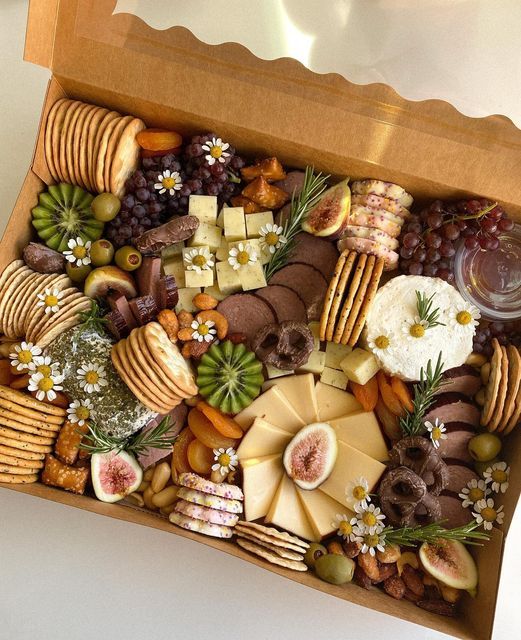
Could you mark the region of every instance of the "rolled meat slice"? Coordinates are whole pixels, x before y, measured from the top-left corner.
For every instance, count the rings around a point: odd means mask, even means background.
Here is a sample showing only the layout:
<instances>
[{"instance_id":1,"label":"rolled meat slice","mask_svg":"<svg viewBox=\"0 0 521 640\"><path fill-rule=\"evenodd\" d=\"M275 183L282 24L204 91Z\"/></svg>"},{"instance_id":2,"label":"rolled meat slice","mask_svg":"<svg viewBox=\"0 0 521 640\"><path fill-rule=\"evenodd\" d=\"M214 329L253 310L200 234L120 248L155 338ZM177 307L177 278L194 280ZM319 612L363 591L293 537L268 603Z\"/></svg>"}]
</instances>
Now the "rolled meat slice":
<instances>
[{"instance_id":1,"label":"rolled meat slice","mask_svg":"<svg viewBox=\"0 0 521 640\"><path fill-rule=\"evenodd\" d=\"M339 255L338 251L334 243L329 240L317 237L305 232L296 235L296 240L295 247L288 260L288 264L299 263L309 264L321 272L324 277L328 280L332 277Z\"/></svg>"},{"instance_id":2,"label":"rolled meat slice","mask_svg":"<svg viewBox=\"0 0 521 640\"><path fill-rule=\"evenodd\" d=\"M459 393L448 392L437 396L436 400L431 404L425 417L425 421L433 422L436 418L445 424L453 422L463 422L473 426L476 430L480 422L480 410L476 405L469 401L468 397Z\"/></svg>"},{"instance_id":3,"label":"rolled meat slice","mask_svg":"<svg viewBox=\"0 0 521 640\"><path fill-rule=\"evenodd\" d=\"M307 313L305 304L296 292L284 285L270 285L261 289L257 290L255 294L270 304L275 312L278 323L289 321L303 322L307 324Z\"/></svg>"},{"instance_id":4,"label":"rolled meat slice","mask_svg":"<svg viewBox=\"0 0 521 640\"><path fill-rule=\"evenodd\" d=\"M308 320L313 321L318 320L320 317L328 285L327 281L319 271L310 265L302 263L294 263L284 267L273 275L268 284L279 285L283 285L293 290L303 300L307 310Z\"/></svg>"},{"instance_id":5,"label":"rolled meat slice","mask_svg":"<svg viewBox=\"0 0 521 640\"><path fill-rule=\"evenodd\" d=\"M469 397L473 397L482 386L480 375L478 371L472 366L463 364L463 365L448 370L443 373L443 382L436 395L449 392L455 392L460 393Z\"/></svg>"},{"instance_id":6,"label":"rolled meat slice","mask_svg":"<svg viewBox=\"0 0 521 640\"><path fill-rule=\"evenodd\" d=\"M266 325L276 322L276 316L270 304L261 298L251 293L237 293L229 296L219 303L217 307L217 311L224 315L228 321L228 334L239 333L244 334L250 344L258 330Z\"/></svg>"}]
</instances>

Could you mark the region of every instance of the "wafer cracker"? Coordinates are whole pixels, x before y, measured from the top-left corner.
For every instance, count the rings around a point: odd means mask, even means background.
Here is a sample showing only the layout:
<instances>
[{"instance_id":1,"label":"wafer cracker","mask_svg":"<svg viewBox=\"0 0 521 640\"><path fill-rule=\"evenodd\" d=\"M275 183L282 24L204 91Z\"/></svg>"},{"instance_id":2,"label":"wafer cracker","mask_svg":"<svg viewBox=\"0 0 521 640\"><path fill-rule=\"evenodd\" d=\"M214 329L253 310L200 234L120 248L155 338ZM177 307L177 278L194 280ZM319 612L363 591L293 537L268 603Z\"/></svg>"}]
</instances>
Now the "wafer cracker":
<instances>
[{"instance_id":1,"label":"wafer cracker","mask_svg":"<svg viewBox=\"0 0 521 640\"><path fill-rule=\"evenodd\" d=\"M263 542L254 536L241 531L236 532L238 538L243 538L252 542L271 551L271 552L289 560L298 561L303 561L304 555L291 550L284 547L280 547L267 542Z\"/></svg>"},{"instance_id":2,"label":"wafer cracker","mask_svg":"<svg viewBox=\"0 0 521 640\"><path fill-rule=\"evenodd\" d=\"M498 432L503 432L507 426L515 411L516 401L521 382L521 357L516 347L512 345L507 345L506 350L508 361L508 379L506 397L501 419L497 427Z\"/></svg>"},{"instance_id":3,"label":"wafer cracker","mask_svg":"<svg viewBox=\"0 0 521 640\"><path fill-rule=\"evenodd\" d=\"M16 475L29 475L38 474L40 468L30 468L7 464L0 462L0 473L4 473Z\"/></svg>"},{"instance_id":4,"label":"wafer cracker","mask_svg":"<svg viewBox=\"0 0 521 640\"><path fill-rule=\"evenodd\" d=\"M357 256L356 252L350 252L343 267L333 298L333 300L327 321L326 336L327 341L331 341L333 338L338 313L342 303L344 294Z\"/></svg>"},{"instance_id":5,"label":"wafer cracker","mask_svg":"<svg viewBox=\"0 0 521 640\"><path fill-rule=\"evenodd\" d=\"M335 266L333 275L329 283L325 298L324 305L321 316L319 330L320 340L323 341L326 339L326 334L327 324L331 308L340 277L342 273L345 263L350 252L345 249L340 255Z\"/></svg>"},{"instance_id":6,"label":"wafer cracker","mask_svg":"<svg viewBox=\"0 0 521 640\"><path fill-rule=\"evenodd\" d=\"M487 425L487 429L490 431L495 431L502 419L506 397L508 386L508 379L509 367L507 351L505 347L501 346L502 359L501 360L501 378L495 405L493 411L492 417L490 421Z\"/></svg>"},{"instance_id":7,"label":"wafer cracker","mask_svg":"<svg viewBox=\"0 0 521 640\"><path fill-rule=\"evenodd\" d=\"M333 338L333 342L340 343L353 304L364 272L368 256L365 254L359 254L356 264L355 270L349 288L347 296L344 301L340 314L340 317L335 330Z\"/></svg>"},{"instance_id":8,"label":"wafer cracker","mask_svg":"<svg viewBox=\"0 0 521 640\"><path fill-rule=\"evenodd\" d=\"M24 407L55 416L65 417L66 413L67 413L65 409L38 400L29 395L2 385L0 385L0 398L3 398Z\"/></svg>"},{"instance_id":9,"label":"wafer cracker","mask_svg":"<svg viewBox=\"0 0 521 640\"><path fill-rule=\"evenodd\" d=\"M307 571L308 567L304 563L286 559L278 555L263 547L243 538L237 538L236 542L241 547L249 552L262 558L273 564L297 571Z\"/></svg>"},{"instance_id":10,"label":"wafer cracker","mask_svg":"<svg viewBox=\"0 0 521 640\"><path fill-rule=\"evenodd\" d=\"M29 424L33 424L45 425L45 428L51 431L59 431L63 423L64 417L51 415L32 409L20 405L0 396L0 410L9 410L16 416L20 416L14 419L21 420L23 417L23 421Z\"/></svg>"},{"instance_id":11,"label":"wafer cracker","mask_svg":"<svg viewBox=\"0 0 521 640\"><path fill-rule=\"evenodd\" d=\"M38 479L38 474L24 475L17 475L10 473L0 473L0 483L13 484L28 484L36 482Z\"/></svg>"},{"instance_id":12,"label":"wafer cracker","mask_svg":"<svg viewBox=\"0 0 521 640\"><path fill-rule=\"evenodd\" d=\"M292 544L305 549L309 548L309 544L305 541L296 536L292 535L287 532L282 532L275 528L248 521L241 521L236 525L244 530L249 531L254 530L256 533L268 536L272 539L276 540L280 543ZM263 541L271 542L271 540L265 540ZM281 544L276 545L281 547ZM273 544L277 544L275 541Z\"/></svg>"},{"instance_id":13,"label":"wafer cracker","mask_svg":"<svg viewBox=\"0 0 521 640\"><path fill-rule=\"evenodd\" d=\"M27 461L31 462L31 464L37 461L43 461L45 457L45 453L41 453L21 450L7 445L0 444L0 454Z\"/></svg>"},{"instance_id":14,"label":"wafer cracker","mask_svg":"<svg viewBox=\"0 0 521 640\"><path fill-rule=\"evenodd\" d=\"M376 260L375 255L368 255L364 271L349 314L341 339L341 344L349 344L353 346L350 341L352 332L361 307L365 298L368 286L370 282Z\"/></svg>"},{"instance_id":15,"label":"wafer cracker","mask_svg":"<svg viewBox=\"0 0 521 640\"><path fill-rule=\"evenodd\" d=\"M47 437L25 433L9 427L5 427L0 424L0 435L15 440L22 442L26 442L31 444L42 445L50 445L54 444L55 438L53 437Z\"/></svg>"},{"instance_id":16,"label":"wafer cracker","mask_svg":"<svg viewBox=\"0 0 521 640\"><path fill-rule=\"evenodd\" d=\"M136 137L138 133L146 128L145 122L138 118L134 118L125 128L121 136L114 154L110 172L110 181L109 190L118 197L122 198L124 194L124 186L127 180L136 169L139 161L140 148L137 142Z\"/></svg>"},{"instance_id":17,"label":"wafer cracker","mask_svg":"<svg viewBox=\"0 0 521 640\"><path fill-rule=\"evenodd\" d=\"M36 444L20 440L10 438L0 434L0 445L8 446L14 449L18 449L24 451L41 454L50 453L52 450L52 446L46 445Z\"/></svg>"},{"instance_id":18,"label":"wafer cracker","mask_svg":"<svg viewBox=\"0 0 521 640\"><path fill-rule=\"evenodd\" d=\"M55 123L58 107L68 100L64 98L61 98L54 103L48 113L46 123L44 141L44 148L45 158L49 172L54 180L58 183L59 177L54 162L52 147L52 133Z\"/></svg>"},{"instance_id":19,"label":"wafer cracker","mask_svg":"<svg viewBox=\"0 0 521 640\"><path fill-rule=\"evenodd\" d=\"M354 346L357 342L365 325L366 319L379 286L382 275L385 265L385 258L378 258L375 263L367 290L364 299L354 326L352 331L350 340L348 342L348 346Z\"/></svg>"},{"instance_id":20,"label":"wafer cracker","mask_svg":"<svg viewBox=\"0 0 521 640\"><path fill-rule=\"evenodd\" d=\"M487 426L492 419L493 413L495 408L502 375L502 359L503 357L499 342L495 337L492 340L493 353L490 364L490 372L488 381L485 390L485 402L482 411L480 425Z\"/></svg>"}]
</instances>

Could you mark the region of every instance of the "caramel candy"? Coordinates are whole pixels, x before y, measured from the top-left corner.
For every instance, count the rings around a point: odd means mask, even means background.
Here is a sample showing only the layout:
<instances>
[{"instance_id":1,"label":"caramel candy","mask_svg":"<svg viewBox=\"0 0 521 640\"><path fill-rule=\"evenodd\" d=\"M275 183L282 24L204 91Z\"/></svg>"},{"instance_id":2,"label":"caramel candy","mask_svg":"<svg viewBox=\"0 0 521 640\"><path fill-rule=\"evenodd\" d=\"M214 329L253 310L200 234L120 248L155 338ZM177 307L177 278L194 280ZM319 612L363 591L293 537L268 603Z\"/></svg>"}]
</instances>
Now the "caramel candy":
<instances>
[{"instance_id":1,"label":"caramel candy","mask_svg":"<svg viewBox=\"0 0 521 640\"><path fill-rule=\"evenodd\" d=\"M58 487L76 494L83 494L85 490L87 481L89 477L89 467L77 468L64 464L49 453L45 460L45 466L41 478L42 483L51 486Z\"/></svg>"},{"instance_id":2,"label":"caramel candy","mask_svg":"<svg viewBox=\"0 0 521 640\"><path fill-rule=\"evenodd\" d=\"M70 465L74 464L78 458L80 450L80 444L84 435L88 430L87 423L80 427L77 423L73 423L67 420L61 429L55 444L54 453L61 462Z\"/></svg>"}]
</instances>

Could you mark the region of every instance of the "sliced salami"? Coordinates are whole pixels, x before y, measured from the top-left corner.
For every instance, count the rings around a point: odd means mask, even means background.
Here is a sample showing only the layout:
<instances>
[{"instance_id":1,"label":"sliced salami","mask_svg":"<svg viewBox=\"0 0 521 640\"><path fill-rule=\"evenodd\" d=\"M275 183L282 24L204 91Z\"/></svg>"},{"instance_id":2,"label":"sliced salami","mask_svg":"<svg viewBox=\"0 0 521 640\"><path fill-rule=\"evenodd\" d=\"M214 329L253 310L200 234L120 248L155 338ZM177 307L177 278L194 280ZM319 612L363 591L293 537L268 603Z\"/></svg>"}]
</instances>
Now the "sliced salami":
<instances>
[{"instance_id":1,"label":"sliced salami","mask_svg":"<svg viewBox=\"0 0 521 640\"><path fill-rule=\"evenodd\" d=\"M257 331L266 325L276 322L276 316L270 304L261 298L251 293L238 293L228 297L219 303L217 310L227 318L229 326L228 333L241 333L247 336L248 342L251 342Z\"/></svg>"},{"instance_id":2,"label":"sliced salami","mask_svg":"<svg viewBox=\"0 0 521 640\"><path fill-rule=\"evenodd\" d=\"M301 232L296 238L295 248L290 257L287 264L300 263L308 264L319 270L325 278L329 281L333 274L334 270L339 254L334 242L321 238L313 236L305 232Z\"/></svg>"},{"instance_id":3,"label":"sliced salami","mask_svg":"<svg viewBox=\"0 0 521 640\"><path fill-rule=\"evenodd\" d=\"M260 297L271 305L275 313L278 322L291 321L302 322L307 323L307 313L305 304L296 292L284 285L270 285L261 289L257 290L256 295Z\"/></svg>"},{"instance_id":4,"label":"sliced salami","mask_svg":"<svg viewBox=\"0 0 521 640\"><path fill-rule=\"evenodd\" d=\"M283 285L291 289L300 296L306 307L309 321L314 321L319 319L321 314L323 304L328 285L327 281L321 273L321 272L308 264L300 263L294 263L284 267L274 274L268 283L271 284Z\"/></svg>"}]
</instances>

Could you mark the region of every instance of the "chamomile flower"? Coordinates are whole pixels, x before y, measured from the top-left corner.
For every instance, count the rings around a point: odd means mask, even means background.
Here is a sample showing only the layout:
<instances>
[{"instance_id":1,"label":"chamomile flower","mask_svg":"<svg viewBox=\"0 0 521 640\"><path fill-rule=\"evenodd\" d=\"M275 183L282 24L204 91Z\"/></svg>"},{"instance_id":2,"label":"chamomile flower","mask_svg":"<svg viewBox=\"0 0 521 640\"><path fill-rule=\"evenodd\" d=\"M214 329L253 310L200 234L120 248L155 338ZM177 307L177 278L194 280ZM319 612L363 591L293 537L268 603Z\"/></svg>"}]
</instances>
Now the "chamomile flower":
<instances>
[{"instance_id":1,"label":"chamomile flower","mask_svg":"<svg viewBox=\"0 0 521 640\"><path fill-rule=\"evenodd\" d=\"M425 421L424 425L427 431L429 432L431 441L435 448L439 448L440 444L440 441L447 438L445 425L436 418L433 423L429 421Z\"/></svg>"},{"instance_id":2,"label":"chamomile flower","mask_svg":"<svg viewBox=\"0 0 521 640\"><path fill-rule=\"evenodd\" d=\"M489 495L490 491L483 479L472 478L462 490L459 496L462 500L462 507L466 508L473 505L481 500L485 499Z\"/></svg>"},{"instance_id":3,"label":"chamomile flower","mask_svg":"<svg viewBox=\"0 0 521 640\"><path fill-rule=\"evenodd\" d=\"M391 340L388 334L383 333L379 335L368 341L368 345L370 350L377 355L392 348Z\"/></svg>"},{"instance_id":4,"label":"chamomile flower","mask_svg":"<svg viewBox=\"0 0 521 640\"><path fill-rule=\"evenodd\" d=\"M52 361L50 356L35 356L33 360L29 365L29 370L33 372L37 372L42 373L46 377L59 373L59 363Z\"/></svg>"},{"instance_id":5,"label":"chamomile flower","mask_svg":"<svg viewBox=\"0 0 521 640\"><path fill-rule=\"evenodd\" d=\"M371 500L369 493L369 487L367 479L363 477L359 477L349 484L346 490L346 497L348 504L354 503L359 505L364 508L367 508L367 505Z\"/></svg>"},{"instance_id":6,"label":"chamomile flower","mask_svg":"<svg viewBox=\"0 0 521 640\"><path fill-rule=\"evenodd\" d=\"M196 320L194 320L191 325L191 327L193 330L192 335L192 339L196 340L199 342L212 342L215 338L216 334L215 323L209 320L201 323Z\"/></svg>"},{"instance_id":7,"label":"chamomile flower","mask_svg":"<svg viewBox=\"0 0 521 640\"><path fill-rule=\"evenodd\" d=\"M272 254L283 245L287 243L287 239L283 234L283 227L275 224L268 223L260 228L260 245L262 249Z\"/></svg>"},{"instance_id":8,"label":"chamomile flower","mask_svg":"<svg viewBox=\"0 0 521 640\"><path fill-rule=\"evenodd\" d=\"M205 155L205 159L210 166L217 162L221 163L225 163L226 159L231 154L226 151L230 145L227 143L223 142L221 138L212 138L211 140L202 145L202 149L208 153Z\"/></svg>"},{"instance_id":9,"label":"chamomile flower","mask_svg":"<svg viewBox=\"0 0 521 640\"><path fill-rule=\"evenodd\" d=\"M357 517L350 517L345 514L336 514L335 519L330 525L336 530L338 535L348 541L353 542L356 536L354 532L354 528L357 523Z\"/></svg>"},{"instance_id":10,"label":"chamomile flower","mask_svg":"<svg viewBox=\"0 0 521 640\"><path fill-rule=\"evenodd\" d=\"M16 369L18 371L22 371L29 368L34 359L42 354L42 349L38 346L30 342L23 341L20 345L16 345L13 351L9 356L11 363Z\"/></svg>"},{"instance_id":11,"label":"chamomile flower","mask_svg":"<svg viewBox=\"0 0 521 640\"><path fill-rule=\"evenodd\" d=\"M103 366L92 363L88 363L81 366L77 371L77 377L81 389L83 389L86 393L99 392L102 386L108 385L108 381L106 379L106 375L105 367Z\"/></svg>"},{"instance_id":12,"label":"chamomile flower","mask_svg":"<svg viewBox=\"0 0 521 640\"><path fill-rule=\"evenodd\" d=\"M154 185L154 188L159 191L159 195L168 191L168 195L172 196L182 188L183 184L179 172L175 171L171 172L170 170L166 169L156 177L157 181Z\"/></svg>"},{"instance_id":13,"label":"chamomile flower","mask_svg":"<svg viewBox=\"0 0 521 640\"><path fill-rule=\"evenodd\" d=\"M474 511L472 513L478 524L483 524L484 530L492 530L494 522L501 525L504 518L503 505L496 509L493 498L488 498L477 501L473 507Z\"/></svg>"},{"instance_id":14,"label":"chamomile flower","mask_svg":"<svg viewBox=\"0 0 521 640\"><path fill-rule=\"evenodd\" d=\"M236 270L240 269L242 266L254 264L257 260L257 254L250 244L241 242L236 246L231 248L229 252L228 263Z\"/></svg>"},{"instance_id":15,"label":"chamomile flower","mask_svg":"<svg viewBox=\"0 0 521 640\"><path fill-rule=\"evenodd\" d=\"M426 320L422 320L419 316L416 316L412 319L406 320L402 326L402 330L409 340L413 340L421 338L425 335L425 332L429 325Z\"/></svg>"},{"instance_id":16,"label":"chamomile flower","mask_svg":"<svg viewBox=\"0 0 521 640\"><path fill-rule=\"evenodd\" d=\"M212 465L212 471L219 471L223 477L230 472L235 470L238 464L238 457L235 450L231 447L226 449L223 448L213 449L215 464Z\"/></svg>"},{"instance_id":17,"label":"chamomile flower","mask_svg":"<svg viewBox=\"0 0 521 640\"><path fill-rule=\"evenodd\" d=\"M91 241L84 242L80 236L75 239L71 238L68 242L68 250L63 251L63 254L69 262L73 263L78 267L90 264L91 262L90 251L91 245Z\"/></svg>"},{"instance_id":18,"label":"chamomile flower","mask_svg":"<svg viewBox=\"0 0 521 640\"><path fill-rule=\"evenodd\" d=\"M357 525L354 530L355 536L355 541L362 545L360 552L363 554L369 553L370 555L375 556L377 551L385 552L385 535L380 532L376 532L372 534L365 530L360 529Z\"/></svg>"},{"instance_id":19,"label":"chamomile flower","mask_svg":"<svg viewBox=\"0 0 521 640\"><path fill-rule=\"evenodd\" d=\"M184 258L185 267L188 271L192 270L199 274L204 270L211 270L214 265L213 255L209 252L208 248L201 247L192 249L184 254Z\"/></svg>"},{"instance_id":20,"label":"chamomile flower","mask_svg":"<svg viewBox=\"0 0 521 640\"><path fill-rule=\"evenodd\" d=\"M470 303L465 301L461 303L458 307L454 308L449 311L449 317L451 321L451 326L456 329L462 331L474 331L474 327L478 326L481 315L479 309Z\"/></svg>"},{"instance_id":21,"label":"chamomile flower","mask_svg":"<svg viewBox=\"0 0 521 640\"><path fill-rule=\"evenodd\" d=\"M61 384L65 377L59 373L46 376L39 372L35 372L31 376L29 380L28 390L36 392L36 398L40 401L47 400L51 402L56 399L57 395L56 392L64 390Z\"/></svg>"},{"instance_id":22,"label":"chamomile flower","mask_svg":"<svg viewBox=\"0 0 521 640\"><path fill-rule=\"evenodd\" d=\"M494 463L492 466L487 468L483 475L484 478L487 485L491 485L492 490L497 493L505 493L509 485L509 479L510 469L507 465L507 463L503 461L503 462Z\"/></svg>"},{"instance_id":23,"label":"chamomile flower","mask_svg":"<svg viewBox=\"0 0 521 640\"><path fill-rule=\"evenodd\" d=\"M70 404L67 410L68 416L68 420L72 423L77 423L80 427L84 426L86 421L94 417L95 413L93 404L91 400L87 399L80 401L75 401Z\"/></svg>"},{"instance_id":24,"label":"chamomile flower","mask_svg":"<svg viewBox=\"0 0 521 640\"><path fill-rule=\"evenodd\" d=\"M354 508L358 516L357 523L358 529L370 534L378 533L383 530L385 526L383 522L385 515L381 513L381 509L373 504L370 504L363 508L360 504L356 504Z\"/></svg>"},{"instance_id":25,"label":"chamomile flower","mask_svg":"<svg viewBox=\"0 0 521 640\"><path fill-rule=\"evenodd\" d=\"M36 307L44 307L45 314L55 313L59 311L60 306L64 305L63 296L63 291L61 291L57 288L51 289L46 288L43 293L37 294L38 301Z\"/></svg>"}]
</instances>

